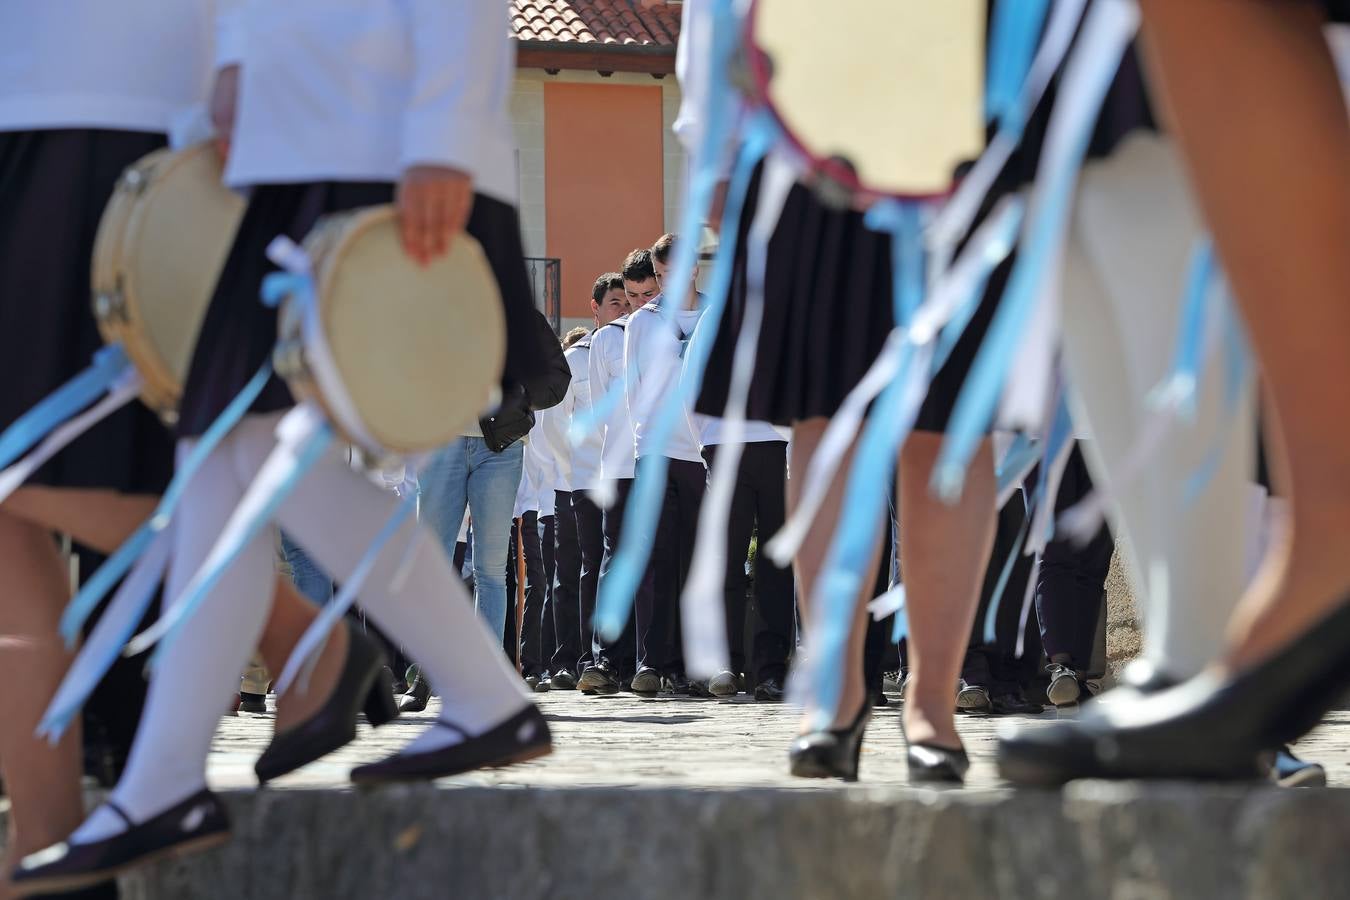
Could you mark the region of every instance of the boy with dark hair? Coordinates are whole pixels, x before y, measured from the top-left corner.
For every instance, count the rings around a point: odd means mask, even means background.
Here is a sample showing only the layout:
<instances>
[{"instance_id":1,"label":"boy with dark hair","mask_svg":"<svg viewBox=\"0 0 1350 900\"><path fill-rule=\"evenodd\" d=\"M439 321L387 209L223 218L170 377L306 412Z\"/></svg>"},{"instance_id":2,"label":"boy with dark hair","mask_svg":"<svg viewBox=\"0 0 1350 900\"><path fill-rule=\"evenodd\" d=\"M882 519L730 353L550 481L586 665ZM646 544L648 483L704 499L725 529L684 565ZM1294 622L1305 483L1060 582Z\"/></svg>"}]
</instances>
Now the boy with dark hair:
<instances>
[{"instance_id":1,"label":"boy with dark hair","mask_svg":"<svg viewBox=\"0 0 1350 900\"><path fill-rule=\"evenodd\" d=\"M578 592L581 679L577 686L586 694L615 694L633 673L636 641L631 621L618 641L609 644L593 633L592 623L599 584L610 565L621 530L623 511L634 476L634 438L626 404L621 401L573 450L571 506L573 510L581 565ZM621 273L611 272L601 275L594 283L591 306L597 330L566 353L574 372L573 416L592 414L593 403L600 403L623 379L623 341L630 305ZM590 495L612 480L618 500L603 512ZM558 633L573 631L571 622L557 621ZM651 590L645 580L639 592ZM554 663L567 664L561 655ZM565 654L560 638L559 654Z\"/></svg>"},{"instance_id":2,"label":"boy with dark hair","mask_svg":"<svg viewBox=\"0 0 1350 900\"><path fill-rule=\"evenodd\" d=\"M663 507L648 570L654 589L647 597L638 596L634 613L638 639L639 669L633 680L633 690L640 695L653 695L663 687L662 678L676 692L706 693L706 685L689 685L684 673L679 607L680 596L691 565L699 511L706 486L706 472L699 439L687 414L660 451L651 442L650 419L677 384L685 347L700 317L698 293L691 289L681 309L663 311L661 285L655 265L664 267L675 239L666 234L648 251L633 251L624 263L624 288L630 299L651 299L631 316L625 338L626 396L634 427L639 470L642 458L660 452L668 459L668 476Z\"/></svg>"}]
</instances>

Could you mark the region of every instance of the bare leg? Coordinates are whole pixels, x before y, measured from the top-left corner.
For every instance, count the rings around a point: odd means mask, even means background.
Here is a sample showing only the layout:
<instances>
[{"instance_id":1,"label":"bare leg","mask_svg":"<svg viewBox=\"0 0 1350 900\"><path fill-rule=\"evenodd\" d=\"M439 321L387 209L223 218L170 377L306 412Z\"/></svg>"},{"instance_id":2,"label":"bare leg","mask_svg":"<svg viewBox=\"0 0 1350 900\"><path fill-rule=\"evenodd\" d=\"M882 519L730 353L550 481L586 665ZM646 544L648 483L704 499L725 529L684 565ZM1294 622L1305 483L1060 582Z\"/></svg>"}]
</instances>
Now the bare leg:
<instances>
[{"instance_id":1,"label":"bare leg","mask_svg":"<svg viewBox=\"0 0 1350 900\"><path fill-rule=\"evenodd\" d=\"M273 604L258 649L269 671L275 677L281 673L292 651L317 614L317 608L301 595L288 577L278 575ZM302 691L299 681L278 699L275 729L279 732L310 718L328 698L336 686L346 660L348 637L346 628L337 627L332 632L316 664L306 690Z\"/></svg>"},{"instance_id":2,"label":"bare leg","mask_svg":"<svg viewBox=\"0 0 1350 900\"><path fill-rule=\"evenodd\" d=\"M1276 544L1235 617L1226 663L1239 668L1255 664L1291 642L1342 601L1350 576L1345 547L1350 544L1350 420L1339 414L1350 379L1350 358L1344 347L1350 332L1350 257L1343 245L1350 228L1350 127L1335 68L1321 29L1321 12L1315 4L1250 0L1143 0L1145 31L1191 175L1266 376L1284 453L1272 453L1274 481L1291 503L1288 531ZM1242 115L1232 115L1234 99L1241 100Z\"/></svg>"},{"instance_id":3,"label":"bare leg","mask_svg":"<svg viewBox=\"0 0 1350 900\"><path fill-rule=\"evenodd\" d=\"M899 503L901 563L906 589L911 684L907 689L903 718L908 740L914 743L932 743L952 750L962 746L954 722L955 692L995 534L996 522L996 490L990 441L984 440L971 464L962 496L957 505L949 505L932 495L929 487L932 470L941 448L943 435L918 431L909 437L900 456Z\"/></svg>"},{"instance_id":4,"label":"bare leg","mask_svg":"<svg viewBox=\"0 0 1350 900\"><path fill-rule=\"evenodd\" d=\"M0 760L10 801L8 852L0 897L9 897L8 875L19 858L64 838L83 818L81 783L81 730L78 718L55 748L34 735L35 728L71 660L58 633L58 619L69 594L69 581L51 534L0 510L0 571L4 571L4 597L0 606L0 681L9 687L0 693Z\"/></svg>"},{"instance_id":5,"label":"bare leg","mask_svg":"<svg viewBox=\"0 0 1350 900\"><path fill-rule=\"evenodd\" d=\"M800 617L804 624L810 622L811 594L823 566L841 511L847 478L842 474L835 480L818 513L816 524L809 532L793 561L799 590ZM878 528L878 537L865 573L863 593L857 599L855 619L847 650L845 680L832 728L844 728L853 722L866 698L863 668L863 650L866 633L866 606L872 591L883 529ZM828 419L819 418L794 423L790 470L798 475L788 483L788 504L789 516L799 502L806 472L828 424ZM807 710L802 725L803 732L807 731L812 710ZM847 473L851 452L839 472Z\"/></svg>"}]
</instances>

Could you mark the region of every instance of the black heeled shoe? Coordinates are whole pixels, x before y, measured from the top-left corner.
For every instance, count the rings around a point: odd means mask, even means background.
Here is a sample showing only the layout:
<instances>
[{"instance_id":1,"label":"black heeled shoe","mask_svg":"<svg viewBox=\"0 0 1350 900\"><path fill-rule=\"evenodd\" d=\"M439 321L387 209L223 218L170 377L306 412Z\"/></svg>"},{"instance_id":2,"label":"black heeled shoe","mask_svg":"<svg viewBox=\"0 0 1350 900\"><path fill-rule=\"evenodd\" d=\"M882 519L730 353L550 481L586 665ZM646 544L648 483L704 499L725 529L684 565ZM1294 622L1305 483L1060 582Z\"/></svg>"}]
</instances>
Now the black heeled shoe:
<instances>
[{"instance_id":1,"label":"black heeled shoe","mask_svg":"<svg viewBox=\"0 0 1350 900\"><path fill-rule=\"evenodd\" d=\"M915 784L963 784L970 765L969 759L963 747L955 750L925 743L917 743L907 745L906 756L908 771L908 780Z\"/></svg>"},{"instance_id":2,"label":"black heeled shoe","mask_svg":"<svg viewBox=\"0 0 1350 900\"><path fill-rule=\"evenodd\" d=\"M398 711L393 702L391 681L384 654L372 641L348 624L348 651L342 672L330 696L317 712L307 720L275 735L271 743L255 764L255 774L263 784L296 770L344 746L356 738L356 717L363 712L373 727L384 725L394 718Z\"/></svg>"},{"instance_id":3,"label":"black heeled shoe","mask_svg":"<svg viewBox=\"0 0 1350 900\"><path fill-rule=\"evenodd\" d=\"M450 746L418 753L400 753L381 761L353 769L350 776L352 782L360 786L371 786L397 782L434 780L478 769L503 767L548 755L552 750L551 734L545 716L532 704L501 723L478 735L471 735L453 723L438 720L433 727L449 729L460 734L463 740Z\"/></svg>"},{"instance_id":4,"label":"black heeled shoe","mask_svg":"<svg viewBox=\"0 0 1350 900\"><path fill-rule=\"evenodd\" d=\"M789 771L794 777L813 778L838 778L848 782L857 782L862 740L871 712L871 704L866 698L861 709L848 728L816 731L801 735L794 740L789 750Z\"/></svg>"},{"instance_id":5,"label":"black heeled shoe","mask_svg":"<svg viewBox=\"0 0 1350 900\"><path fill-rule=\"evenodd\" d=\"M1075 722L1059 722L1032 730L1012 729L1001 736L998 749L998 768L1004 778L1017 784L1057 785L1079 778L1186 778L1216 780L1257 779L1269 774L1269 749L1292 742L1314 727L1350 685L1350 605L1348 601L1268 660L1230 677L1203 674L1173 689L1111 704L1094 704Z\"/></svg>"},{"instance_id":6,"label":"black heeled shoe","mask_svg":"<svg viewBox=\"0 0 1350 900\"><path fill-rule=\"evenodd\" d=\"M218 796L204 789L144 822L136 823L113 802L103 804L123 820L128 829L104 839L82 844L59 843L24 858L11 877L22 894L70 892L93 888L121 873L165 858L181 856L211 848L227 841L231 832L228 815Z\"/></svg>"}]
</instances>

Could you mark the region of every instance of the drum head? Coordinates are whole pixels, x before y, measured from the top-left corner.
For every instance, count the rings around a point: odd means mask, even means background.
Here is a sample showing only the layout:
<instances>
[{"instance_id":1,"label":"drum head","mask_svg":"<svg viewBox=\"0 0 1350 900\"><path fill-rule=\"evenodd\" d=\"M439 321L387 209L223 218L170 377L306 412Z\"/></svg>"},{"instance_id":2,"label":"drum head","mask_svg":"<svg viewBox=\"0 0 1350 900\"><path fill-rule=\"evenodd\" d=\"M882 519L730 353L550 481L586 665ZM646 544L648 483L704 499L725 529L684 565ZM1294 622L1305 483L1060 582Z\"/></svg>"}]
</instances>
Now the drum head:
<instances>
[{"instance_id":1,"label":"drum head","mask_svg":"<svg viewBox=\"0 0 1350 900\"><path fill-rule=\"evenodd\" d=\"M245 206L243 199L223 186L219 157L209 144L201 144L178 152L160 151L130 168L123 178L101 226L99 241L117 249L101 260L96 252L95 294L113 289L124 311L113 328L105 328L105 336L121 341L146 382L146 400L166 412L175 406L185 381L196 338ZM96 298L96 310L105 302Z\"/></svg>"},{"instance_id":2,"label":"drum head","mask_svg":"<svg viewBox=\"0 0 1350 900\"><path fill-rule=\"evenodd\" d=\"M952 190L958 165L978 157L985 144L983 94L986 0L901 0L891 3L861 0L754 0L748 22L748 63L757 99L766 104L815 172L865 200L888 196L916 198L941 196Z\"/></svg>"},{"instance_id":3,"label":"drum head","mask_svg":"<svg viewBox=\"0 0 1350 900\"><path fill-rule=\"evenodd\" d=\"M336 231L320 226L307 246L315 254L321 321L331 357L353 408L367 434L386 451L417 454L446 444L481 415L499 385L505 359L505 322L498 285L479 243L467 234L457 235L450 252L423 269L404 254L392 207L379 207L342 219Z\"/></svg>"}]
</instances>

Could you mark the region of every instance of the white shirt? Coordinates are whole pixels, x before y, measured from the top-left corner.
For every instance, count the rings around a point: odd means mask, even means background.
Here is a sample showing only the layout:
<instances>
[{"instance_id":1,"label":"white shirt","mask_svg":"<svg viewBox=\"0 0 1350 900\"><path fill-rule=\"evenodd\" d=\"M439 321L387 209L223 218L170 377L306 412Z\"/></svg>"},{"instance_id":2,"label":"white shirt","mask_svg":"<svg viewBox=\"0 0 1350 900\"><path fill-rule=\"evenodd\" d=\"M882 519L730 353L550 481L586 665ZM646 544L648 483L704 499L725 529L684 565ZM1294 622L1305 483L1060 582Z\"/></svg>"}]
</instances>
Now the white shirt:
<instances>
[{"instance_id":1,"label":"white shirt","mask_svg":"<svg viewBox=\"0 0 1350 900\"><path fill-rule=\"evenodd\" d=\"M226 181L233 186L314 181L395 181L407 167L420 163L449 166L471 173L477 190L514 204L516 193L515 150L507 106L514 75L514 47L509 38L508 3L494 0L221 0L218 64L242 63L236 130Z\"/></svg>"},{"instance_id":2,"label":"white shirt","mask_svg":"<svg viewBox=\"0 0 1350 900\"><path fill-rule=\"evenodd\" d=\"M625 338L625 356L628 376L626 392L630 416L634 425L637 457L641 458L654 452L649 423L671 391L677 390L687 337L692 334L701 314L700 310L679 310L674 313L674 322L670 323L654 301L631 314ZM663 449L663 455L672 459L703 463L699 438L691 421L690 412L687 408Z\"/></svg>"},{"instance_id":3,"label":"white shirt","mask_svg":"<svg viewBox=\"0 0 1350 900\"><path fill-rule=\"evenodd\" d=\"M607 419L602 426L600 470L593 483L578 485L584 489L595 489L601 481L613 479L630 479L634 477L636 456L633 426L623 392L625 331L631 317L625 316L598 329L592 336L588 362L589 386L592 404L600 404L610 397L613 390L620 392Z\"/></svg>"},{"instance_id":4,"label":"white shirt","mask_svg":"<svg viewBox=\"0 0 1350 900\"><path fill-rule=\"evenodd\" d=\"M766 422L750 420L744 424L743 440L745 444L777 441L788 442L792 436L790 428L776 426ZM696 425L700 426L700 434L703 447L725 444L725 422L721 418L695 414L694 419Z\"/></svg>"},{"instance_id":5,"label":"white shirt","mask_svg":"<svg viewBox=\"0 0 1350 900\"><path fill-rule=\"evenodd\" d=\"M561 404L536 414L545 417L541 437L546 443L552 458L555 477L552 487L554 491L571 492L579 486L578 477L593 478L599 464L599 434L596 428L595 440L587 439L593 446L584 449L591 451L587 459L583 461L583 471L578 473L578 458L583 448L571 446L570 431L573 418L579 406L588 413L590 408L589 392L588 347L573 346L563 353L573 376Z\"/></svg>"},{"instance_id":6,"label":"white shirt","mask_svg":"<svg viewBox=\"0 0 1350 900\"><path fill-rule=\"evenodd\" d=\"M211 74L214 4L211 0L6 0L0 4L0 131L70 128L98 128L166 134L176 122L204 104Z\"/></svg>"}]
</instances>

